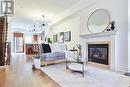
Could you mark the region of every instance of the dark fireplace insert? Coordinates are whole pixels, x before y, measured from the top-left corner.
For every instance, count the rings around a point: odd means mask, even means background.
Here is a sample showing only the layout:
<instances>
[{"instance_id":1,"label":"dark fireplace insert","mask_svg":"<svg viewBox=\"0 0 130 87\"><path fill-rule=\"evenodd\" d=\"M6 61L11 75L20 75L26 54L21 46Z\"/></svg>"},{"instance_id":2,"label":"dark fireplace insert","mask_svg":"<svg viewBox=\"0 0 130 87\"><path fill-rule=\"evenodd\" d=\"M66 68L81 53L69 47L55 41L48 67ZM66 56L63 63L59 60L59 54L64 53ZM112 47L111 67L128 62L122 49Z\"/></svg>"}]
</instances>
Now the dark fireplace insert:
<instances>
[{"instance_id":1,"label":"dark fireplace insert","mask_svg":"<svg viewBox=\"0 0 130 87\"><path fill-rule=\"evenodd\" d=\"M88 44L88 61L102 64L108 65L109 51L109 49L108 44Z\"/></svg>"}]
</instances>

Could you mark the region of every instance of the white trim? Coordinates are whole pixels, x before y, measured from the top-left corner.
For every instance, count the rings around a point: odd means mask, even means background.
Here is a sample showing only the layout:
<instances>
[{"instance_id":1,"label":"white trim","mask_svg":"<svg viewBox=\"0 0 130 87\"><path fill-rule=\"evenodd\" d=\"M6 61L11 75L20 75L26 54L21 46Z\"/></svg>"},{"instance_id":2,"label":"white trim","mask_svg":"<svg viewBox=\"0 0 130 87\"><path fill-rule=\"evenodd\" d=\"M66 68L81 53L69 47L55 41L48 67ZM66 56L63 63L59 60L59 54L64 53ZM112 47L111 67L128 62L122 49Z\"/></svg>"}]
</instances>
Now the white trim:
<instances>
[{"instance_id":1,"label":"white trim","mask_svg":"<svg viewBox=\"0 0 130 87\"><path fill-rule=\"evenodd\" d=\"M90 38L93 37L91 38L96 37L100 37L107 36L116 35L117 31L115 30L113 31L109 31L97 33L88 34L80 35L80 37L86 38Z\"/></svg>"},{"instance_id":2,"label":"white trim","mask_svg":"<svg viewBox=\"0 0 130 87\"><path fill-rule=\"evenodd\" d=\"M117 40L115 39L117 39L116 35L117 33L116 32L118 31L111 31L109 32L108 32L104 33L106 32L95 34L97 35L93 34L91 36L91 33L88 37L88 38L84 37L80 37L85 39L85 43L92 43L90 42L94 43L92 42L99 43L103 43L104 42L109 43L110 49L110 55L109 53L110 57L109 64L110 70L112 70L117 71L118 69L117 65L118 67L117 60L118 62L117 57L117 48L116 43L117 45ZM85 55L87 58L87 53L88 55L87 50L88 49L84 49L84 52L86 52L86 55ZM126 70L124 71L128 70L123 68L123 70L121 67L121 71L124 70ZM87 44L86 46L84 45L85 48L87 48Z\"/></svg>"},{"instance_id":3,"label":"white trim","mask_svg":"<svg viewBox=\"0 0 130 87\"><path fill-rule=\"evenodd\" d=\"M128 68L126 67L121 66L117 66L116 68L116 72L117 71L124 73L127 73L128 72Z\"/></svg>"}]
</instances>

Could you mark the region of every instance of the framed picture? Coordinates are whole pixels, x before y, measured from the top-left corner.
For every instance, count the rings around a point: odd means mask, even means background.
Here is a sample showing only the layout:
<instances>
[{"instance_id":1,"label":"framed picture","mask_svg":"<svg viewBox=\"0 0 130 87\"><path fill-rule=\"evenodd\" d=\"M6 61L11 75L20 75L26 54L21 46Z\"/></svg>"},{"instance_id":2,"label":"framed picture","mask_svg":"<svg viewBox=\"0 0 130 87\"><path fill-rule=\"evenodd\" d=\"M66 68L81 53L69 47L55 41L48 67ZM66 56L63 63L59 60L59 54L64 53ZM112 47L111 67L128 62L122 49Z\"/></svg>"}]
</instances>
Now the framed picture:
<instances>
[{"instance_id":1,"label":"framed picture","mask_svg":"<svg viewBox=\"0 0 130 87\"><path fill-rule=\"evenodd\" d=\"M64 32L64 41L67 42L71 41L71 31L66 31L68 32Z\"/></svg>"},{"instance_id":2,"label":"framed picture","mask_svg":"<svg viewBox=\"0 0 130 87\"><path fill-rule=\"evenodd\" d=\"M53 42L57 42L57 34L54 34L53 37Z\"/></svg>"},{"instance_id":3,"label":"framed picture","mask_svg":"<svg viewBox=\"0 0 130 87\"><path fill-rule=\"evenodd\" d=\"M58 32L58 41L59 43L63 43L64 41L64 32L60 32L59 34Z\"/></svg>"}]
</instances>

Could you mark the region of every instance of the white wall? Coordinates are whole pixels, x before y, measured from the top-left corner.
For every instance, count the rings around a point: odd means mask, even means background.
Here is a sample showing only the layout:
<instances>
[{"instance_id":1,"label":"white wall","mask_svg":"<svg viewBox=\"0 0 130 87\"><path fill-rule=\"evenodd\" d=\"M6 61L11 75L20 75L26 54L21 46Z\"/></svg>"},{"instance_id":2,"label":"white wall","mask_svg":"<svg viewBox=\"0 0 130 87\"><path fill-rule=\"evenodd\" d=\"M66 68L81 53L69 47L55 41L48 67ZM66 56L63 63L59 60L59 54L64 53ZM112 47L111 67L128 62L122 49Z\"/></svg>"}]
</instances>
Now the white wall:
<instances>
[{"instance_id":1,"label":"white wall","mask_svg":"<svg viewBox=\"0 0 130 87\"><path fill-rule=\"evenodd\" d=\"M129 73L130 71L130 0L128 0L128 61Z\"/></svg>"},{"instance_id":2,"label":"white wall","mask_svg":"<svg viewBox=\"0 0 130 87\"><path fill-rule=\"evenodd\" d=\"M12 18L10 17L8 17L8 39L7 39L9 43L12 39L12 30L11 26Z\"/></svg>"},{"instance_id":3,"label":"white wall","mask_svg":"<svg viewBox=\"0 0 130 87\"><path fill-rule=\"evenodd\" d=\"M71 18L68 20L63 21L54 27L52 28L53 32L52 35L59 32L64 31L71 29L71 31L75 33L76 36L74 37L72 37L72 42L70 42L72 46L68 46L71 47L75 44L79 42L84 42L84 39L80 38L79 40L79 35L85 34L89 34L87 27L87 21L90 14L95 10L100 9L104 9L108 10L111 16L111 20L114 20L116 23L116 29L118 30L117 39L117 45L116 43L117 51L117 55L116 53L117 61L117 71L122 71L127 72L128 70L128 23L127 19L128 21L127 2L128 4L127 0L99 0L94 4L90 6L87 7L88 0L84 0L82 3L78 4L79 6L74 8L77 9L78 7L78 10L81 4L81 8L82 7L80 11L73 12L73 14L69 14L72 16L76 14L79 16L77 17ZM86 8L84 8L83 9L82 4L86 3ZM70 12L74 10L74 9L70 8L72 9L67 9L69 10L65 12ZM76 40L73 44L73 39L74 41L76 38ZM66 16L64 15L61 18ZM80 32L80 33L78 32L79 30ZM62 14L64 14L63 12Z\"/></svg>"},{"instance_id":4,"label":"white wall","mask_svg":"<svg viewBox=\"0 0 130 87\"><path fill-rule=\"evenodd\" d=\"M129 73L130 71L130 0L128 0L128 61Z\"/></svg>"},{"instance_id":5,"label":"white wall","mask_svg":"<svg viewBox=\"0 0 130 87\"><path fill-rule=\"evenodd\" d=\"M129 30L128 36L128 63L129 73L130 71L130 32ZM130 30L130 21L129 23L129 28Z\"/></svg>"},{"instance_id":6,"label":"white wall","mask_svg":"<svg viewBox=\"0 0 130 87\"><path fill-rule=\"evenodd\" d=\"M79 44L79 37L80 39L79 34L79 17L75 17L73 18L74 17L70 18L71 19L58 25L53 27L52 31L52 35L57 34L61 32L64 32L71 31L71 41L70 42L66 42L68 49L71 49L77 45L75 44Z\"/></svg>"}]
</instances>

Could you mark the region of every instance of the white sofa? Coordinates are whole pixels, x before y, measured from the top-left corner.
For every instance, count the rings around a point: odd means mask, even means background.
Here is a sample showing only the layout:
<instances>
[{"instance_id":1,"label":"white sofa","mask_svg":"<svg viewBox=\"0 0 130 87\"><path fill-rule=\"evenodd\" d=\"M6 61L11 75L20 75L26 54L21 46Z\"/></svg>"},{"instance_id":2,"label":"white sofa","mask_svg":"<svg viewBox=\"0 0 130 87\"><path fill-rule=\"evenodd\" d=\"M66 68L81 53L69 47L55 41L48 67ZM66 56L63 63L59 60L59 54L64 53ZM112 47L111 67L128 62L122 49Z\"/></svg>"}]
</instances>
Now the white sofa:
<instances>
[{"instance_id":1,"label":"white sofa","mask_svg":"<svg viewBox=\"0 0 130 87\"><path fill-rule=\"evenodd\" d=\"M67 48L66 44L62 43L58 44L51 44L49 45L51 50L52 51L48 53L44 53L44 49L45 49L41 43L40 49L41 49L40 53L41 65L42 67L43 65L47 66L48 62L52 62L56 60L66 59L65 58L65 53L67 49Z\"/></svg>"}]
</instances>

